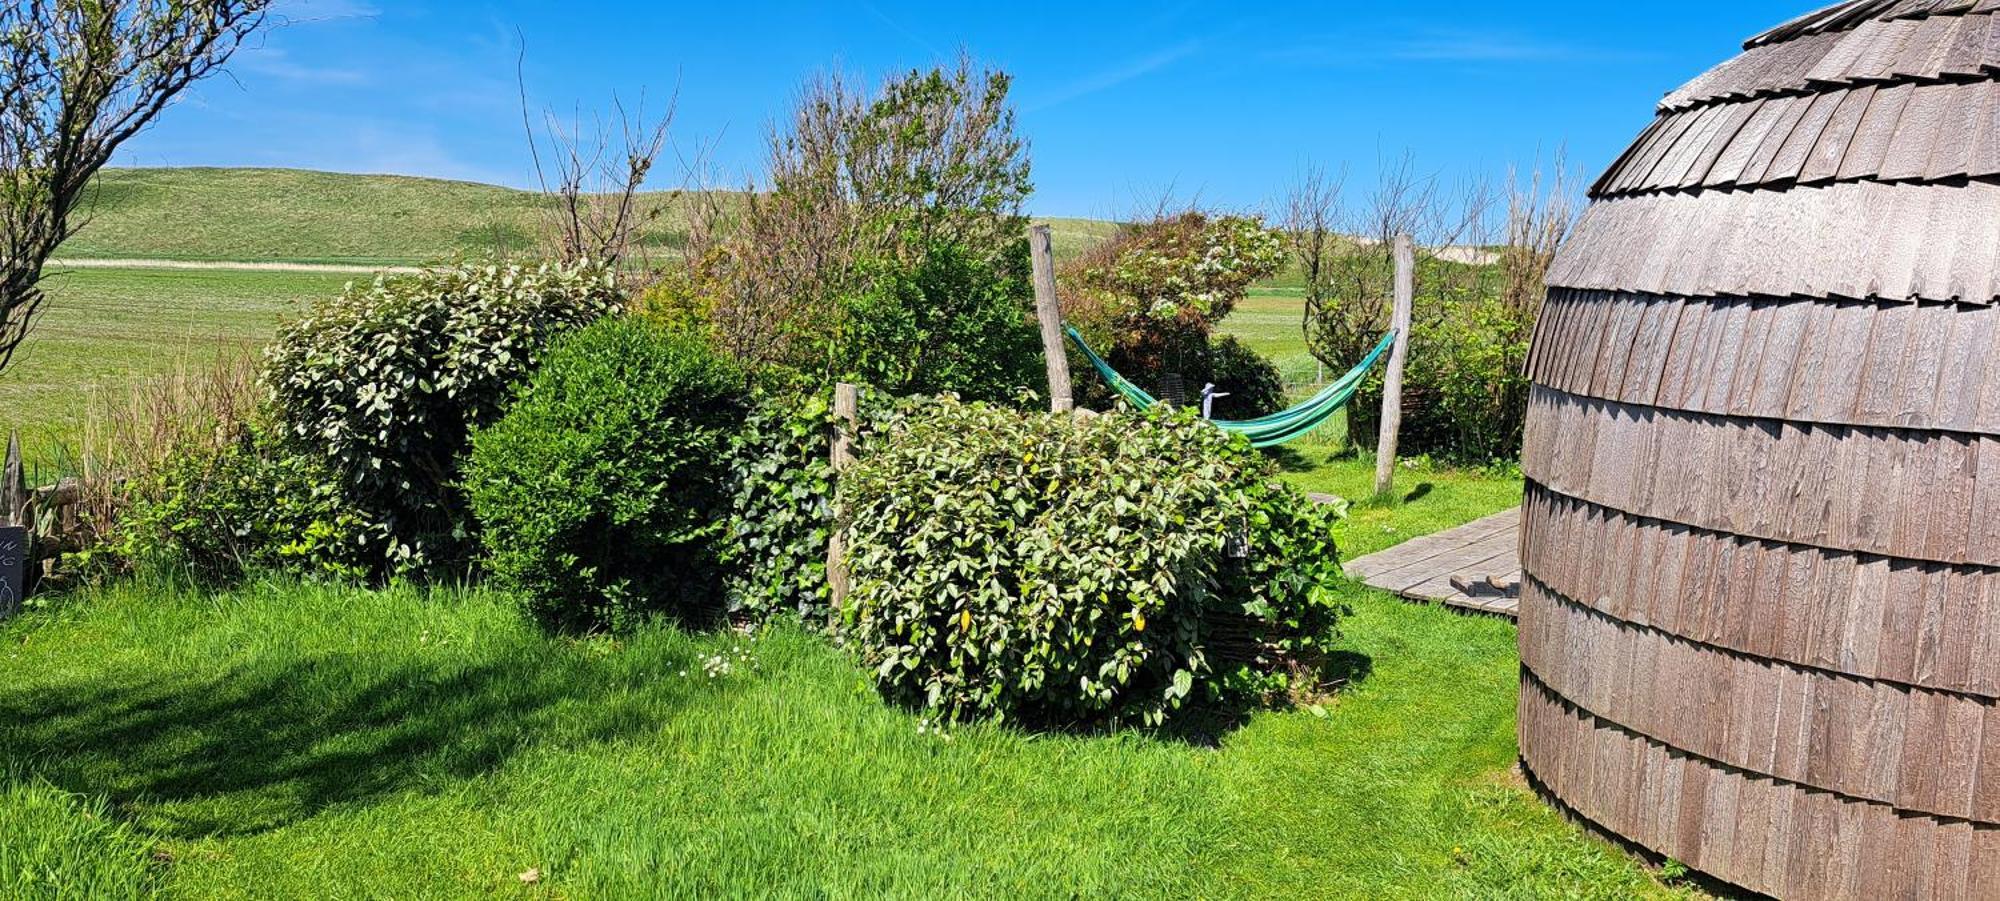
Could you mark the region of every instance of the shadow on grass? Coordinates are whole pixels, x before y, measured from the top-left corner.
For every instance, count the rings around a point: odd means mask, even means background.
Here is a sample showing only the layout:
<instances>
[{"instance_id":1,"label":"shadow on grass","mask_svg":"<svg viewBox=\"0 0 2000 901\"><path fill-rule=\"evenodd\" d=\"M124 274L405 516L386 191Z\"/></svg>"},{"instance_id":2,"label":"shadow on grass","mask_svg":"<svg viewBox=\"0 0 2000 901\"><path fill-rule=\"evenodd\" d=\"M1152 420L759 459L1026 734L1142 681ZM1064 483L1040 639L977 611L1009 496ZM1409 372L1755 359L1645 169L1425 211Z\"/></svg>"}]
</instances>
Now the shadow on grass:
<instances>
[{"instance_id":1,"label":"shadow on grass","mask_svg":"<svg viewBox=\"0 0 2000 901\"><path fill-rule=\"evenodd\" d=\"M1424 482L1419 484L1403 497L1403 503L1412 503L1421 500L1431 494L1435 489L1434 483Z\"/></svg>"},{"instance_id":2,"label":"shadow on grass","mask_svg":"<svg viewBox=\"0 0 2000 901\"><path fill-rule=\"evenodd\" d=\"M163 681L123 674L87 682L0 692L0 751L52 782L74 791L106 794L121 808L140 801L151 807L148 827L183 837L246 835L285 826L333 806L363 802L407 789L490 773L523 748L552 740L574 743L607 741L632 733L657 717L658 709L643 709L630 692L596 691L604 680L584 662L552 654L538 659L457 667L390 666L355 655L323 655L272 667Z\"/></svg>"}]
</instances>

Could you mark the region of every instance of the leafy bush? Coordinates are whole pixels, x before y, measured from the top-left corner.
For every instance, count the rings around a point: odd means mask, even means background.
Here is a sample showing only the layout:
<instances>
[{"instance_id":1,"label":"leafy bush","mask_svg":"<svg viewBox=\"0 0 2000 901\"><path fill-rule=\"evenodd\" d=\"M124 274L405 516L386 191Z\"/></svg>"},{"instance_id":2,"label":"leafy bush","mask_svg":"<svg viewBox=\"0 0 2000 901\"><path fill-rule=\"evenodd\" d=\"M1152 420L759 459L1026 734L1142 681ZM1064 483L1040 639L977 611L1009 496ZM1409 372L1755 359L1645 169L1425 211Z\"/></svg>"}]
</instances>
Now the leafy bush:
<instances>
[{"instance_id":1,"label":"leafy bush","mask_svg":"<svg viewBox=\"0 0 2000 901\"><path fill-rule=\"evenodd\" d=\"M1243 702L1245 690L1285 687L1294 667L1310 666L1338 619L1322 590L1338 573L1329 515L1272 477L1270 464L1247 444L1184 413L1102 417L1081 421L944 400L893 425L843 478L839 494L849 515L852 588L841 619L888 697L952 720L992 717L1043 725L1160 723L1193 705Z\"/></svg>"},{"instance_id":2,"label":"leafy bush","mask_svg":"<svg viewBox=\"0 0 2000 901\"><path fill-rule=\"evenodd\" d=\"M782 611L824 623L828 613L826 555L832 529L832 498L835 474L829 458L829 429L833 420L828 396L818 393L761 395L736 438L732 452L732 495L729 539L722 556L728 569L727 594L731 612L762 620Z\"/></svg>"},{"instance_id":3,"label":"leafy bush","mask_svg":"<svg viewBox=\"0 0 2000 901\"><path fill-rule=\"evenodd\" d=\"M697 338L634 318L616 318L592 326L558 341L518 401L500 421L474 435L465 484L496 577L523 592L529 612L546 625L561 629L626 628L661 611L695 619L720 610L719 541L728 529L730 441L746 410L744 376Z\"/></svg>"},{"instance_id":4,"label":"leafy bush","mask_svg":"<svg viewBox=\"0 0 2000 901\"><path fill-rule=\"evenodd\" d=\"M1275 274L1285 261L1285 239L1255 218L1187 212L1130 227L1063 268L1065 315L1125 375L1158 395L1168 375L1177 376L1185 388L1187 404L1194 405L1204 383L1230 395L1215 404L1218 418L1248 419L1276 412L1285 406L1284 388L1274 366L1231 337L1216 338L1212 331L1246 295L1251 284ZM1092 378L1078 382L1079 399L1090 407L1107 407L1114 401L1108 390Z\"/></svg>"},{"instance_id":5,"label":"leafy bush","mask_svg":"<svg viewBox=\"0 0 2000 901\"><path fill-rule=\"evenodd\" d=\"M829 460L829 431L834 423L829 392L773 390L761 393L734 445L730 538L725 551L731 612L758 621L780 613L795 613L814 626L827 624L832 616L826 569L826 553L833 526L833 507L837 476ZM898 420L933 401L920 397L889 397L878 391L862 391L853 441L859 453Z\"/></svg>"},{"instance_id":6,"label":"leafy bush","mask_svg":"<svg viewBox=\"0 0 2000 901\"><path fill-rule=\"evenodd\" d=\"M1512 305L1499 298L1481 298L1452 305L1440 316L1413 326L1404 384L1404 414L1398 444L1399 453L1411 456L1426 454L1460 463L1479 464L1519 459L1530 386L1523 369L1534 322L1534 309ZM1378 370L1363 387L1352 406L1351 434L1370 447L1379 433L1382 380Z\"/></svg>"},{"instance_id":7,"label":"leafy bush","mask_svg":"<svg viewBox=\"0 0 2000 901\"><path fill-rule=\"evenodd\" d=\"M845 301L846 328L830 348L842 377L900 396L952 393L969 400L1000 402L1012 399L1042 378L1041 346L1034 318L1029 256L1025 240L1016 240L1002 257L1004 268L975 258L965 247L936 242L916 264L893 261L872 264L871 286Z\"/></svg>"},{"instance_id":8,"label":"leafy bush","mask_svg":"<svg viewBox=\"0 0 2000 901\"><path fill-rule=\"evenodd\" d=\"M247 424L235 438L208 447L191 447L138 475L125 486L126 503L104 549L130 566L186 571L200 581L232 581L255 569L278 568L349 579L366 574L372 547L379 541L379 528L344 503L337 477L317 460L289 450L267 425Z\"/></svg>"},{"instance_id":9,"label":"leafy bush","mask_svg":"<svg viewBox=\"0 0 2000 901\"><path fill-rule=\"evenodd\" d=\"M300 448L320 458L336 475L347 504L382 527L382 538L368 566L373 573L409 572L458 565L469 551L469 525L456 483L471 432L495 419L553 337L618 309L623 301L609 270L591 265L525 267L488 264L455 266L353 286L284 329L267 355L266 383L279 421Z\"/></svg>"}]
</instances>

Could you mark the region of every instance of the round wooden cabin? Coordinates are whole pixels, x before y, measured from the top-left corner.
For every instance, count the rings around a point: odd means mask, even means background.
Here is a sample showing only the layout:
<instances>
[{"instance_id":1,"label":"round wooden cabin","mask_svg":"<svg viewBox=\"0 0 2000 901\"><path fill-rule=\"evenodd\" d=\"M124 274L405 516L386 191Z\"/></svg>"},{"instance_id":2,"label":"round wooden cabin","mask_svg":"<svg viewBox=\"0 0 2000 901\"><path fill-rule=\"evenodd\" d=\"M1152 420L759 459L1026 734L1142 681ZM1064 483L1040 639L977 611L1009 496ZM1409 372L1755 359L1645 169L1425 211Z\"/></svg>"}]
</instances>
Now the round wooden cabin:
<instances>
[{"instance_id":1,"label":"round wooden cabin","mask_svg":"<svg viewBox=\"0 0 2000 901\"><path fill-rule=\"evenodd\" d=\"M1601 828L1733 885L1785 898L2000 898L2000 306L2000 0L1861 0L1814 13L1749 41L1745 53L1667 96L1652 124L1591 190L1592 203L1554 266L1529 366L1534 386L1524 456L1520 735L1523 767L1553 798Z\"/></svg>"}]
</instances>

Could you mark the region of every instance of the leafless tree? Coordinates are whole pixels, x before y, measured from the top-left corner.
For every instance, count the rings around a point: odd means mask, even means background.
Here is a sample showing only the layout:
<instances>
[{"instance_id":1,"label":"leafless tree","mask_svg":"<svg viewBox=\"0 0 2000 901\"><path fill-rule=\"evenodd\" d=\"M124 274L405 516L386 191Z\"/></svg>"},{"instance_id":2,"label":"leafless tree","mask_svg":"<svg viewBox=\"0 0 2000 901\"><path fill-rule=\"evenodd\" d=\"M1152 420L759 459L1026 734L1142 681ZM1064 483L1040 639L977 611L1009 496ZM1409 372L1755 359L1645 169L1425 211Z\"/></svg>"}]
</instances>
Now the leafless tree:
<instances>
[{"instance_id":1,"label":"leafless tree","mask_svg":"<svg viewBox=\"0 0 2000 901\"><path fill-rule=\"evenodd\" d=\"M1310 285L1303 317L1308 345L1320 360L1343 369L1361 356L1389 326L1394 275L1393 242L1398 235L1410 235L1417 249L1417 321L1442 316L1446 304L1472 296L1480 288L1481 268L1491 261L1485 248L1493 194L1484 181L1474 179L1451 186L1417 170L1413 155L1406 153L1382 162L1374 185L1356 206L1342 208L1340 191L1330 191L1322 175L1316 181L1311 171L1289 191L1288 209L1319 210L1319 220L1340 223L1340 233L1323 243L1316 288Z\"/></svg>"},{"instance_id":2,"label":"leafless tree","mask_svg":"<svg viewBox=\"0 0 2000 901\"><path fill-rule=\"evenodd\" d=\"M642 189L666 143L676 104L670 101L664 113L649 117L642 103L633 110L614 97L610 116L572 113L567 121L545 109L539 129L530 110L522 67L525 57L525 43L517 65L523 123L540 190L553 201L545 212L543 241L558 259L568 262L591 259L615 266L626 261L638 245L642 230L666 213L667 205L642 196Z\"/></svg>"},{"instance_id":3,"label":"leafless tree","mask_svg":"<svg viewBox=\"0 0 2000 901\"><path fill-rule=\"evenodd\" d=\"M1304 294L1304 328L1310 329L1318 311L1323 310L1330 301L1331 279L1334 257L1342 251L1340 234L1341 198L1346 176L1345 172L1330 178L1324 169L1315 164L1308 164L1292 187L1286 200L1282 225L1290 242L1294 260L1302 278Z\"/></svg>"},{"instance_id":4,"label":"leafless tree","mask_svg":"<svg viewBox=\"0 0 2000 901\"><path fill-rule=\"evenodd\" d=\"M46 261L83 223L75 216L92 178L122 144L149 125L187 87L218 69L266 20L271 0L6 0L0 3L0 370L7 368L46 299L40 288Z\"/></svg>"},{"instance_id":5,"label":"leafless tree","mask_svg":"<svg viewBox=\"0 0 2000 901\"><path fill-rule=\"evenodd\" d=\"M1555 254L1575 222L1578 206L1577 177L1568 168L1566 153L1559 149L1547 174L1539 167L1523 181L1518 172L1510 175L1508 187L1508 212L1505 238L1499 250L1498 264L1502 272L1501 298L1511 310L1532 318L1544 297L1546 276Z\"/></svg>"}]
</instances>

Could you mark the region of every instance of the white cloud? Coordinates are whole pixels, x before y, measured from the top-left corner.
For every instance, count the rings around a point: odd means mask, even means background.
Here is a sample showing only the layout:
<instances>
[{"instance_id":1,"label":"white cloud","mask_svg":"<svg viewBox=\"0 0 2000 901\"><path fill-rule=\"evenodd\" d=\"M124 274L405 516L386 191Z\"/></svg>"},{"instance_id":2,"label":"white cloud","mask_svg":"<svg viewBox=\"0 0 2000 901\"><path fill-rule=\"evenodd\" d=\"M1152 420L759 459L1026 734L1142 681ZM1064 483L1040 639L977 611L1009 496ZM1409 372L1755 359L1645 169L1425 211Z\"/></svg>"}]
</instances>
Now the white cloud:
<instances>
[{"instance_id":1,"label":"white cloud","mask_svg":"<svg viewBox=\"0 0 2000 901\"><path fill-rule=\"evenodd\" d=\"M1097 72L1074 81L1039 99L1025 108L1029 112L1043 110L1087 96L1105 91L1154 73L1197 53L1202 48L1199 41L1187 41L1163 49L1113 68Z\"/></svg>"}]
</instances>

